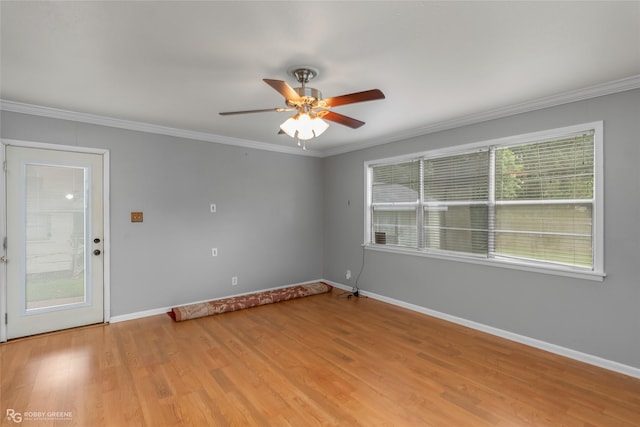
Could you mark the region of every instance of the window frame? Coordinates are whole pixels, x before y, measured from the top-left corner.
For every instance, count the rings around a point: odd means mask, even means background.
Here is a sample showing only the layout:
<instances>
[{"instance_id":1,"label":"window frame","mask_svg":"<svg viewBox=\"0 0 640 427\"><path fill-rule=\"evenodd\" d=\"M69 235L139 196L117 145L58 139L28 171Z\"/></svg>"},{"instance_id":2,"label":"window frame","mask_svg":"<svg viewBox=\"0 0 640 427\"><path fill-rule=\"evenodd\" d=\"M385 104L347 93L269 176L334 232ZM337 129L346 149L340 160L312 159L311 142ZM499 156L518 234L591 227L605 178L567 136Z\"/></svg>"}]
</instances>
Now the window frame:
<instances>
[{"instance_id":1,"label":"window frame","mask_svg":"<svg viewBox=\"0 0 640 427\"><path fill-rule=\"evenodd\" d=\"M492 266L527 271L598 281L603 281L606 275L604 271L604 163L604 149L603 120L523 134L522 134L414 153L368 161L364 162L365 201L364 206L364 245L365 250L403 254ZM593 229L592 237L593 255L593 268L583 268L500 256L496 256L489 251L487 257L438 249L416 248L378 244L374 243L372 232L372 189L373 167L388 165L424 158L433 158L468 153L475 150L508 147L537 143L563 138L581 132L593 132L594 154L594 186L592 219ZM490 179L494 179L494 163L490 161ZM416 206L417 211L423 210L422 206L419 202ZM493 234L490 229L489 239L493 239ZM420 234L420 222L416 226Z\"/></svg>"}]
</instances>

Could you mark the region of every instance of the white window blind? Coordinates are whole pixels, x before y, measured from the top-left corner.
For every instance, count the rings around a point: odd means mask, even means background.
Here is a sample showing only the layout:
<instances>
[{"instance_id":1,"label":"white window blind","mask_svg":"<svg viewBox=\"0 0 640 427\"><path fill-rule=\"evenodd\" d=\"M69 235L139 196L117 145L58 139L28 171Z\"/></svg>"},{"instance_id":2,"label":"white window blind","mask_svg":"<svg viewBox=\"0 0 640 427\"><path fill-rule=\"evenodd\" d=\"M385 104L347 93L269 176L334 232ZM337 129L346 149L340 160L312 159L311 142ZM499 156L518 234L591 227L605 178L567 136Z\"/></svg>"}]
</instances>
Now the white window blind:
<instances>
[{"instance_id":1,"label":"white window blind","mask_svg":"<svg viewBox=\"0 0 640 427\"><path fill-rule=\"evenodd\" d=\"M594 160L594 132L549 141L496 149L495 255L516 257L575 266L589 267L593 266L593 248Z\"/></svg>"},{"instance_id":2,"label":"white window blind","mask_svg":"<svg viewBox=\"0 0 640 427\"><path fill-rule=\"evenodd\" d=\"M423 187L424 194L423 199L423 248L487 255L488 228L489 166L489 153L487 149L476 152L424 160Z\"/></svg>"},{"instance_id":3,"label":"white window blind","mask_svg":"<svg viewBox=\"0 0 640 427\"><path fill-rule=\"evenodd\" d=\"M384 165L374 167L372 173L372 205L371 210L372 222L372 232L375 243L403 246L417 248L417 210L420 194L420 161L410 161L396 164Z\"/></svg>"}]
</instances>

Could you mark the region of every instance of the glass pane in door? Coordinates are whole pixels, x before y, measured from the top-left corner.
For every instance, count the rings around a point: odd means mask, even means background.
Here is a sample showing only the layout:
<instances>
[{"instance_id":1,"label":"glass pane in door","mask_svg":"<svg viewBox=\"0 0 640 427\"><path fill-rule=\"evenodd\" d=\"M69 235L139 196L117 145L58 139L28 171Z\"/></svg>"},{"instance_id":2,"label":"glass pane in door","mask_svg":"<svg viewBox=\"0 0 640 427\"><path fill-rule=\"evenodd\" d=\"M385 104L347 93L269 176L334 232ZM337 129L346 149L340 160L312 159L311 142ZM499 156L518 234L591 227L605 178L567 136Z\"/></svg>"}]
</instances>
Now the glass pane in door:
<instances>
[{"instance_id":1,"label":"glass pane in door","mask_svg":"<svg viewBox=\"0 0 640 427\"><path fill-rule=\"evenodd\" d=\"M34 164L26 164L25 169L25 232L26 236L25 257L25 298L27 311L87 302L87 287L85 243L87 210L86 205L86 172L85 168Z\"/></svg>"}]
</instances>

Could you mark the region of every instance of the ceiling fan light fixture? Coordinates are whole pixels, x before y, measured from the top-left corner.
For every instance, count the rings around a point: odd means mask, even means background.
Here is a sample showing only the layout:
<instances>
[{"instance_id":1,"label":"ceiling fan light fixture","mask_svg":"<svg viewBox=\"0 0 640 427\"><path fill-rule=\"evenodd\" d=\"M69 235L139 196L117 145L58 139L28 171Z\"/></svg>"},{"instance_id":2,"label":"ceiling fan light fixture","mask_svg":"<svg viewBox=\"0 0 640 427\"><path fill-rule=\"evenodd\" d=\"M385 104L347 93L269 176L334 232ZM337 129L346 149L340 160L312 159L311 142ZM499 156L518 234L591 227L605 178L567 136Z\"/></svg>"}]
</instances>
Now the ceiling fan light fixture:
<instances>
[{"instance_id":1,"label":"ceiling fan light fixture","mask_svg":"<svg viewBox=\"0 0 640 427\"><path fill-rule=\"evenodd\" d=\"M321 135L329 126L329 124L323 120L317 117L312 117L307 113L300 113L291 117L279 126L286 134L293 138L297 138L301 140L308 140Z\"/></svg>"},{"instance_id":2,"label":"ceiling fan light fixture","mask_svg":"<svg viewBox=\"0 0 640 427\"><path fill-rule=\"evenodd\" d=\"M250 113L296 111L295 115L290 117L280 125L280 134L286 134L290 137L298 140L298 145L305 149L304 141L317 137L324 133L329 126L325 120L339 124L353 129L357 129L365 124L365 122L328 110L332 108L344 105L376 100L384 99L385 95L378 89L374 89L337 96L329 98L324 98L319 90L307 86L308 82L319 75L318 68L307 66L296 66L288 69L287 73L297 81L301 86L293 89L286 81L271 79L262 80L284 97L287 108L278 108L223 112L218 113L224 116Z\"/></svg>"}]
</instances>

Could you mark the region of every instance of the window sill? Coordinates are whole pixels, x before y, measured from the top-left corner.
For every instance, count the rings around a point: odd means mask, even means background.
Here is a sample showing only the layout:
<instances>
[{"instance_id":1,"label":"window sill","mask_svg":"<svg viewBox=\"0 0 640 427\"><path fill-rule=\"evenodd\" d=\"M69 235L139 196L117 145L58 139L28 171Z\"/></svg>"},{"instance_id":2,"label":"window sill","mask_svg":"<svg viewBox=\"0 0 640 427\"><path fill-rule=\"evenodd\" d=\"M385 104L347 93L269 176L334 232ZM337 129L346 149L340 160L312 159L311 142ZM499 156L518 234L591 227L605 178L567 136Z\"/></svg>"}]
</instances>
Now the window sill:
<instances>
[{"instance_id":1,"label":"window sill","mask_svg":"<svg viewBox=\"0 0 640 427\"><path fill-rule=\"evenodd\" d=\"M419 250L402 248L393 246L373 244L365 244L364 248L368 250L406 255L416 256L457 262L461 262L503 268L561 276L602 282L606 276L605 272L588 271L576 269L574 270L560 267L556 268L550 267L544 267L536 265L516 262L511 262L506 260L494 259L476 258L472 256L467 256L451 254L443 254Z\"/></svg>"}]
</instances>

